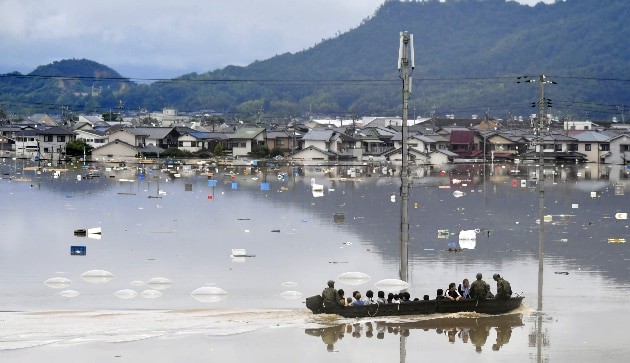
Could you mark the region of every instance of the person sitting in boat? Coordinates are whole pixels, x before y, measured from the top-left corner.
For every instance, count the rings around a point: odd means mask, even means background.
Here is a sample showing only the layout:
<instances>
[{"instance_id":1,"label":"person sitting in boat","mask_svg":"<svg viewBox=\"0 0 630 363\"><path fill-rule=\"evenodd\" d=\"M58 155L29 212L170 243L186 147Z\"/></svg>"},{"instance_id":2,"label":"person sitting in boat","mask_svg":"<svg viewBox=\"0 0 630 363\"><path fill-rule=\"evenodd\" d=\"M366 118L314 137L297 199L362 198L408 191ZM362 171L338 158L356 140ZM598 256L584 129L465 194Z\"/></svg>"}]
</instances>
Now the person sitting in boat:
<instances>
[{"instance_id":1,"label":"person sitting in boat","mask_svg":"<svg viewBox=\"0 0 630 363\"><path fill-rule=\"evenodd\" d=\"M365 305L366 304L376 304L376 302L374 299L374 295L372 290L368 290L366 293Z\"/></svg>"},{"instance_id":2,"label":"person sitting in boat","mask_svg":"<svg viewBox=\"0 0 630 363\"><path fill-rule=\"evenodd\" d=\"M323 290L322 294L323 303L324 307L335 307L340 305L339 295L337 291L334 287L334 280L329 280L327 284L328 286Z\"/></svg>"},{"instance_id":3,"label":"person sitting in boat","mask_svg":"<svg viewBox=\"0 0 630 363\"><path fill-rule=\"evenodd\" d=\"M355 296L355 300L350 304L353 306L361 306L366 304L366 303L363 299L362 301L362 296L360 292L356 292L358 293Z\"/></svg>"},{"instance_id":4,"label":"person sitting in boat","mask_svg":"<svg viewBox=\"0 0 630 363\"><path fill-rule=\"evenodd\" d=\"M461 295L459 293L456 289L456 285L453 281L452 283L450 283L447 291L445 295L445 298L449 300L455 301L459 301L461 299Z\"/></svg>"},{"instance_id":5,"label":"person sitting in boat","mask_svg":"<svg viewBox=\"0 0 630 363\"><path fill-rule=\"evenodd\" d=\"M471 298L470 293L470 284L468 279L464 279L462 283L458 287L458 291L462 298L469 299Z\"/></svg>"},{"instance_id":6,"label":"person sitting in boat","mask_svg":"<svg viewBox=\"0 0 630 363\"><path fill-rule=\"evenodd\" d=\"M477 273L475 281L471 284L470 293L471 298L478 300L484 300L489 297L491 293L489 284L485 282L482 278L482 273Z\"/></svg>"},{"instance_id":7,"label":"person sitting in boat","mask_svg":"<svg viewBox=\"0 0 630 363\"><path fill-rule=\"evenodd\" d=\"M384 291L380 290L377 294L377 303L382 304L386 303L385 295Z\"/></svg>"},{"instance_id":8,"label":"person sitting in boat","mask_svg":"<svg viewBox=\"0 0 630 363\"><path fill-rule=\"evenodd\" d=\"M339 300L340 304L339 305L345 306L347 305L345 295L345 291L343 289L339 289L338 292Z\"/></svg>"},{"instance_id":9,"label":"person sitting in boat","mask_svg":"<svg viewBox=\"0 0 630 363\"><path fill-rule=\"evenodd\" d=\"M411 302L411 297L409 292L405 291L400 293L400 303L407 303Z\"/></svg>"},{"instance_id":10,"label":"person sitting in boat","mask_svg":"<svg viewBox=\"0 0 630 363\"><path fill-rule=\"evenodd\" d=\"M497 288L496 299L505 300L509 299L511 297L512 293L511 287L509 282L501 277L500 274L496 273L493 276L493 278L497 284Z\"/></svg>"},{"instance_id":11,"label":"person sitting in boat","mask_svg":"<svg viewBox=\"0 0 630 363\"><path fill-rule=\"evenodd\" d=\"M392 304L390 303L395 303L394 299L395 295L394 294L390 292L389 294L388 292L388 294L386 302Z\"/></svg>"},{"instance_id":12,"label":"person sitting in boat","mask_svg":"<svg viewBox=\"0 0 630 363\"><path fill-rule=\"evenodd\" d=\"M445 298L443 289L439 288L441 289L437 289L436 301L437 300L444 300Z\"/></svg>"}]
</instances>

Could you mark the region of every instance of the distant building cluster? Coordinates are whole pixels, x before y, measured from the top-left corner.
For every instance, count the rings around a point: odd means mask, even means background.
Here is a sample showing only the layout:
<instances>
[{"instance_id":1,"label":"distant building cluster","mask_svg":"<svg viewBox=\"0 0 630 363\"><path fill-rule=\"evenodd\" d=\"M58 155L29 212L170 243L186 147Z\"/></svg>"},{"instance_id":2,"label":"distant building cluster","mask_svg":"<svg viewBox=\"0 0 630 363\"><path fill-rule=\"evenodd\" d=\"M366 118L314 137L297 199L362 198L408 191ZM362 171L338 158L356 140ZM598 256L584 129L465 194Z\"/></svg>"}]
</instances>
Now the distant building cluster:
<instances>
[{"instance_id":1,"label":"distant building cluster","mask_svg":"<svg viewBox=\"0 0 630 363\"><path fill-rule=\"evenodd\" d=\"M300 162L359 161L400 163L402 159L402 120L398 117L365 117L351 120L331 119L316 119L303 123L292 122L285 125L205 123L196 118L180 115L173 109L166 109L161 113L151 113L147 119L154 122L139 122L139 118L105 122L101 116L80 115L73 123L64 125L47 115L35 115L23 120L1 120L0 153L60 161L66 157L66 146L68 142L81 139L92 148L89 157L91 161L121 162L160 154L175 149L195 154L213 155L218 145L223 155L235 158L249 158L255 149L265 148L284 158ZM419 118L408 122L407 142L410 163L417 165L437 165L461 162L525 162L538 160L541 153L534 148L535 139L542 145L544 161L550 163L630 164L630 125L620 124L599 125L589 121L572 121L556 122L537 139L529 123L517 120L511 122L473 117L469 119L445 118Z\"/></svg>"}]
</instances>

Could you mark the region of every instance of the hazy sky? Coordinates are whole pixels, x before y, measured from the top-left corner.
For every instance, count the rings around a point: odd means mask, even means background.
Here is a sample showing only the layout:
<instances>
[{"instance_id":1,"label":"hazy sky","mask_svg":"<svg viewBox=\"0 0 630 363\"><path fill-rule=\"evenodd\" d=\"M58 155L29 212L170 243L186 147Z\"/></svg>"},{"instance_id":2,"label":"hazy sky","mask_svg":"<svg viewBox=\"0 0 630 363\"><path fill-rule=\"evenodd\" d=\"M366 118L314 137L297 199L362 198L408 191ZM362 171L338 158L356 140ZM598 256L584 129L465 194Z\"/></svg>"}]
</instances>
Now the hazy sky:
<instances>
[{"instance_id":1,"label":"hazy sky","mask_svg":"<svg viewBox=\"0 0 630 363\"><path fill-rule=\"evenodd\" d=\"M359 26L362 20L372 15L383 0L132 0L0 0L0 73L15 71L28 74L38 66L64 59L85 58L107 65L126 77L137 78L169 78L192 72L201 73L230 65L246 65L256 60L263 60L279 54L307 49L324 39ZM525 4L536 4L540 0L518 0Z\"/></svg>"}]
</instances>

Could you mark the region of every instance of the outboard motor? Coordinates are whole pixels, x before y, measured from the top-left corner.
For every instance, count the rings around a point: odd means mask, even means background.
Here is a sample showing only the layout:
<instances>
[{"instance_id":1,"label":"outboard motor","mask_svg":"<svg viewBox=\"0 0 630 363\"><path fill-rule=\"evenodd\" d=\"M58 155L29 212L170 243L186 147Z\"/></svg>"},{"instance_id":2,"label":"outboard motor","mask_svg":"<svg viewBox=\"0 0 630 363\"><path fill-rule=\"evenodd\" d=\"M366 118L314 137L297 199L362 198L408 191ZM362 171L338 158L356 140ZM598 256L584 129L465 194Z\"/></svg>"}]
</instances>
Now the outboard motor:
<instances>
[{"instance_id":1,"label":"outboard motor","mask_svg":"<svg viewBox=\"0 0 630 363\"><path fill-rule=\"evenodd\" d=\"M315 313L320 313L323 307L323 299L320 295L317 295L306 298L306 307Z\"/></svg>"}]
</instances>

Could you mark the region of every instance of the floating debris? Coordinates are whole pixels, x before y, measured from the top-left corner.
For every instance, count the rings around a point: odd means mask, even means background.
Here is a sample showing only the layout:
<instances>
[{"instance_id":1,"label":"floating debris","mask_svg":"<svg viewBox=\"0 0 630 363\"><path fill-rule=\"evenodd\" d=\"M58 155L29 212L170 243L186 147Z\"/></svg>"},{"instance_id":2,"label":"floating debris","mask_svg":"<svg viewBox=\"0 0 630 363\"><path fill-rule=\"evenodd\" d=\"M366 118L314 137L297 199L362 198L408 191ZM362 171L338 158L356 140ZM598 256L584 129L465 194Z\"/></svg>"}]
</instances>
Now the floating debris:
<instances>
[{"instance_id":1,"label":"floating debris","mask_svg":"<svg viewBox=\"0 0 630 363\"><path fill-rule=\"evenodd\" d=\"M84 256L86 255L86 246L71 246L70 249L70 253L71 255Z\"/></svg>"},{"instance_id":2,"label":"floating debris","mask_svg":"<svg viewBox=\"0 0 630 363\"><path fill-rule=\"evenodd\" d=\"M624 238L609 238L607 239L608 243L625 243L626 241L626 239Z\"/></svg>"},{"instance_id":3,"label":"floating debris","mask_svg":"<svg viewBox=\"0 0 630 363\"><path fill-rule=\"evenodd\" d=\"M446 229L441 229L443 230L438 230L438 238L448 238L450 235L450 230Z\"/></svg>"},{"instance_id":4,"label":"floating debris","mask_svg":"<svg viewBox=\"0 0 630 363\"><path fill-rule=\"evenodd\" d=\"M161 277L156 277L149 280L148 280L146 284L153 289L158 290L164 290L169 288L172 287L173 282L167 278Z\"/></svg>"},{"instance_id":5,"label":"floating debris","mask_svg":"<svg viewBox=\"0 0 630 363\"><path fill-rule=\"evenodd\" d=\"M338 276L338 280L349 285L361 285L367 283L371 278L370 276L364 273L360 272L346 272L344 273L343 273Z\"/></svg>"},{"instance_id":6,"label":"floating debris","mask_svg":"<svg viewBox=\"0 0 630 363\"><path fill-rule=\"evenodd\" d=\"M453 192L453 196L456 198L458 198L466 195L466 193L458 190L457 190Z\"/></svg>"},{"instance_id":7,"label":"floating debris","mask_svg":"<svg viewBox=\"0 0 630 363\"><path fill-rule=\"evenodd\" d=\"M624 220L628 219L628 214L624 212L619 212L615 214L615 219L620 220Z\"/></svg>"},{"instance_id":8,"label":"floating debris","mask_svg":"<svg viewBox=\"0 0 630 363\"><path fill-rule=\"evenodd\" d=\"M130 289L121 289L123 290L119 290L114 293L115 296L122 299L131 299L137 297L138 293L134 290Z\"/></svg>"},{"instance_id":9,"label":"floating debris","mask_svg":"<svg viewBox=\"0 0 630 363\"><path fill-rule=\"evenodd\" d=\"M555 274L563 275L567 275L570 273L566 271L556 271Z\"/></svg>"},{"instance_id":10,"label":"floating debris","mask_svg":"<svg viewBox=\"0 0 630 363\"><path fill-rule=\"evenodd\" d=\"M82 229L78 229L74 230L74 235L78 237L86 237L84 236L90 237L90 235L101 235L102 232L101 227L96 227L94 228Z\"/></svg>"},{"instance_id":11,"label":"floating debris","mask_svg":"<svg viewBox=\"0 0 630 363\"><path fill-rule=\"evenodd\" d=\"M333 218L334 223L336 224L340 224L345 222L345 214L342 212L335 212Z\"/></svg>"},{"instance_id":12,"label":"floating debris","mask_svg":"<svg viewBox=\"0 0 630 363\"><path fill-rule=\"evenodd\" d=\"M282 293L281 292L280 296L285 299L289 300L293 300L301 298L304 295L300 292L296 291L286 291Z\"/></svg>"},{"instance_id":13,"label":"floating debris","mask_svg":"<svg viewBox=\"0 0 630 363\"><path fill-rule=\"evenodd\" d=\"M218 302L223 300L227 298L227 292L219 287L205 286L207 287L202 287L195 290L190 294L193 298L201 302Z\"/></svg>"},{"instance_id":14,"label":"floating debris","mask_svg":"<svg viewBox=\"0 0 630 363\"><path fill-rule=\"evenodd\" d=\"M82 294L81 293L75 290L65 290L60 292L60 295L67 298L73 298L78 296Z\"/></svg>"},{"instance_id":15,"label":"floating debris","mask_svg":"<svg viewBox=\"0 0 630 363\"><path fill-rule=\"evenodd\" d=\"M408 289L411 285L405 281L398 279L384 279L375 283L375 287L376 287L384 291L392 292L397 291Z\"/></svg>"},{"instance_id":16,"label":"floating debris","mask_svg":"<svg viewBox=\"0 0 630 363\"><path fill-rule=\"evenodd\" d=\"M480 229L476 229L472 230L463 230L459 232L459 247L463 249L474 249L476 246L476 236L479 232L480 234Z\"/></svg>"},{"instance_id":17,"label":"floating debris","mask_svg":"<svg viewBox=\"0 0 630 363\"><path fill-rule=\"evenodd\" d=\"M82 273L81 277L84 281L92 283L104 283L108 282L112 280L114 276L111 272L103 270L92 270Z\"/></svg>"},{"instance_id":18,"label":"floating debris","mask_svg":"<svg viewBox=\"0 0 630 363\"><path fill-rule=\"evenodd\" d=\"M271 232L276 233L280 233L280 230L278 229L273 229L275 230L271 230Z\"/></svg>"},{"instance_id":19,"label":"floating debris","mask_svg":"<svg viewBox=\"0 0 630 363\"><path fill-rule=\"evenodd\" d=\"M140 295L144 298L149 299L153 299L161 297L164 294L160 291L156 290L143 290Z\"/></svg>"},{"instance_id":20,"label":"floating debris","mask_svg":"<svg viewBox=\"0 0 630 363\"><path fill-rule=\"evenodd\" d=\"M255 255L253 255L247 254L247 253L246 249L232 249L231 252L231 256L232 258L243 257L255 257Z\"/></svg>"},{"instance_id":21,"label":"floating debris","mask_svg":"<svg viewBox=\"0 0 630 363\"><path fill-rule=\"evenodd\" d=\"M72 284L71 280L68 279L63 277L55 277L47 280L43 283L52 288L59 289L67 287L71 285Z\"/></svg>"}]
</instances>

